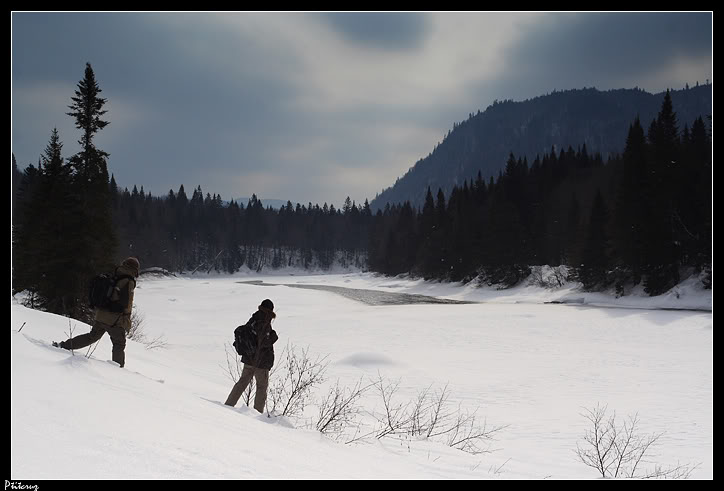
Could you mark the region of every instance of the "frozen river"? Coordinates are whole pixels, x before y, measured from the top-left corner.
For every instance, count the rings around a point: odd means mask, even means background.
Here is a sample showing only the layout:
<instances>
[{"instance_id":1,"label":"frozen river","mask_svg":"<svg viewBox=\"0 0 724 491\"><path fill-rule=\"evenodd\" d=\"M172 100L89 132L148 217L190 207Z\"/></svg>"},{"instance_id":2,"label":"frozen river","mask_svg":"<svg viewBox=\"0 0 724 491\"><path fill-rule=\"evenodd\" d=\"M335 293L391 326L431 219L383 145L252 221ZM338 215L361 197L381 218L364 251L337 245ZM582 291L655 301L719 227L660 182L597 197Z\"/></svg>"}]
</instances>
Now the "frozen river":
<instances>
[{"instance_id":1,"label":"frozen river","mask_svg":"<svg viewBox=\"0 0 724 491\"><path fill-rule=\"evenodd\" d=\"M424 295L392 292L366 289L360 289L326 285L294 284L285 284L267 283L257 280L255 281L244 281L238 283L262 286L284 286L295 288L326 291L338 294L346 298L361 302L365 304L374 306L387 305L439 304L470 304L475 302L447 299Z\"/></svg>"}]
</instances>

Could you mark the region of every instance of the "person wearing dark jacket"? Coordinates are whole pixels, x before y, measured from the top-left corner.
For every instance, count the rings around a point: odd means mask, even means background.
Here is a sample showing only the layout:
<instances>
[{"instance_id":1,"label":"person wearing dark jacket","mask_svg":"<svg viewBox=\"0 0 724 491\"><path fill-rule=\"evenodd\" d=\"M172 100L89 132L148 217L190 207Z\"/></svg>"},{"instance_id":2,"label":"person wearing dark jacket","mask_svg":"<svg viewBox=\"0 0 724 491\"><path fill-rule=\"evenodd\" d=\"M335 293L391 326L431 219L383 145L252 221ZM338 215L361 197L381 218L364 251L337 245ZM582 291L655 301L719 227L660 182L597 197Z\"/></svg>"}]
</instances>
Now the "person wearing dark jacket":
<instances>
[{"instance_id":1,"label":"person wearing dark jacket","mask_svg":"<svg viewBox=\"0 0 724 491\"><path fill-rule=\"evenodd\" d=\"M140 271L140 264L137 258L130 257L125 259L115 271L115 276L119 278L115 285L110 299L117 308L112 311L99 308L95 309L95 319L90 332L59 343L53 341L52 345L68 350L82 349L98 341L107 332L112 340L112 360L123 368L125 364L126 333L131 329L131 314L133 305L136 280Z\"/></svg>"},{"instance_id":2,"label":"person wearing dark jacket","mask_svg":"<svg viewBox=\"0 0 724 491\"><path fill-rule=\"evenodd\" d=\"M250 344L254 346L253 351L242 354L242 361L244 365L240 378L233 387L224 404L234 407L253 378L256 382L256 389L254 407L259 413L263 413L267 396L269 373L274 363L274 353L273 344L278 340L278 336L271 325L272 320L276 318L274 311L274 306L271 300L265 299L247 323L248 328L246 332L250 339Z\"/></svg>"}]
</instances>

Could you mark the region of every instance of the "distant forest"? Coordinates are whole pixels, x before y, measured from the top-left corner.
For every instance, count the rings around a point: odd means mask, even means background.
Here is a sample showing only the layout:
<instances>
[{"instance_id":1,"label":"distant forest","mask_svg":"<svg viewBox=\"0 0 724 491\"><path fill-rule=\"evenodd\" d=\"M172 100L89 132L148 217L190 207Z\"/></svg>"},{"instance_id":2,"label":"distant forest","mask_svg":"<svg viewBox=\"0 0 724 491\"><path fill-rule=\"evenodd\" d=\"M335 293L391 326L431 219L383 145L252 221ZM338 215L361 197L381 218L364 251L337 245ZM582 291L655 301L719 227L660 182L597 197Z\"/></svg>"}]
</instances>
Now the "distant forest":
<instances>
[{"instance_id":1,"label":"distant forest","mask_svg":"<svg viewBox=\"0 0 724 491\"><path fill-rule=\"evenodd\" d=\"M137 256L143 267L157 266L173 272L215 271L233 273L244 267L258 270L288 266L325 269L340 264L392 275L407 273L429 279L482 282L507 288L525 279L534 265L569 265L570 275L591 291L615 286L619 294L640 283L651 296L663 293L680 281L682 273L700 273L706 286L711 287L712 239L712 159L711 120L700 116L680 128L669 91L664 97L658 115L644 127L638 118L631 122L622 154L613 154L604 161L600 154L589 155L586 146L545 153L534 157L509 155L505 169L495 179L479 176L453 188L450 194L427 188L423 206L390 203L373 213L367 200L362 206L347 199L342 208L315 204L265 208L255 195L246 203L227 203L197 187L189 197L183 185L160 198L137 188L120 190L107 167L108 154L94 145L93 137L106 126L100 88L89 63L68 108L81 134L81 151L65 160L59 135L54 129L40 161L20 172L13 156L12 293L26 290L33 306L82 319L91 314L86 304L87 281L95 274L112 269L124 256Z\"/></svg>"}]
</instances>

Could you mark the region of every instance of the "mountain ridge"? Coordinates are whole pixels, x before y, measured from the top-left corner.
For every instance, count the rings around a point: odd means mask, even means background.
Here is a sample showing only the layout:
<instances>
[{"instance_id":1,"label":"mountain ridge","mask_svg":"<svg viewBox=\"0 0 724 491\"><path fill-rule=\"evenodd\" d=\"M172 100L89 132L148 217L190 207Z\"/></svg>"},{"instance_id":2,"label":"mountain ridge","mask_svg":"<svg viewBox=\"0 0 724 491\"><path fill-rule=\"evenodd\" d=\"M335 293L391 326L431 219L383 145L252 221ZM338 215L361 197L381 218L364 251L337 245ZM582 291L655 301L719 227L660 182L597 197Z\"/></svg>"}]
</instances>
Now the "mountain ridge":
<instances>
[{"instance_id":1,"label":"mountain ridge","mask_svg":"<svg viewBox=\"0 0 724 491\"><path fill-rule=\"evenodd\" d=\"M604 161L611 155L622 152L629 127L637 116L646 130L659 111L665 92L652 94L638 88L602 91L592 88L558 91L517 102L512 100L498 101L460 123L454 123L453 128L428 156L419 160L391 186L380 192L370 204L375 211L389 204L409 202L414 206L421 207L428 187L436 194L438 187L448 195L454 186L475 178L479 171L485 180L496 176L504 167L510 153L533 160L536 155L586 146L588 155L600 153ZM678 90L671 90L671 94L680 132L686 124L690 127L697 116L706 117L712 113L712 83Z\"/></svg>"}]
</instances>

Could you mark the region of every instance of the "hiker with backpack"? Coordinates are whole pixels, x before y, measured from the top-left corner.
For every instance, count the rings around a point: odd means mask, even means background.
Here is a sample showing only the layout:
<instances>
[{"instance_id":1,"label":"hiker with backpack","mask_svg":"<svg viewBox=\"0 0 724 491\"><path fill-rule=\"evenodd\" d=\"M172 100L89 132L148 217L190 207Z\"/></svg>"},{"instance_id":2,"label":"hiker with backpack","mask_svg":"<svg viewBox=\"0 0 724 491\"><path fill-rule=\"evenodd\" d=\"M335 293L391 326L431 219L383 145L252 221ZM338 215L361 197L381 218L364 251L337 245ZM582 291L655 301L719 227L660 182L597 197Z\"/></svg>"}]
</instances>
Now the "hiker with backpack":
<instances>
[{"instance_id":1,"label":"hiker with backpack","mask_svg":"<svg viewBox=\"0 0 724 491\"><path fill-rule=\"evenodd\" d=\"M257 310L245 325L238 327L235 331L235 338L234 345L244 364L241 376L232 389L224 404L234 407L253 378L256 382L256 389L254 407L259 413L263 413L266 401L269 377L269 372L274 363L274 353L273 344L278 340L278 336L271 325L272 320L276 318L276 314L273 312L274 306L271 300L265 299L259 306Z\"/></svg>"},{"instance_id":2,"label":"hiker with backpack","mask_svg":"<svg viewBox=\"0 0 724 491\"><path fill-rule=\"evenodd\" d=\"M128 257L117 267L112 275L101 275L91 280L90 299L91 306L95 308L95 319L90 332L59 343L53 341L53 345L67 350L72 350L84 348L100 340L104 333L108 332L113 345L112 354L113 361L124 367L125 359L126 333L131 329L131 315L133 304L136 281L140 271L140 263L135 257Z\"/></svg>"}]
</instances>

